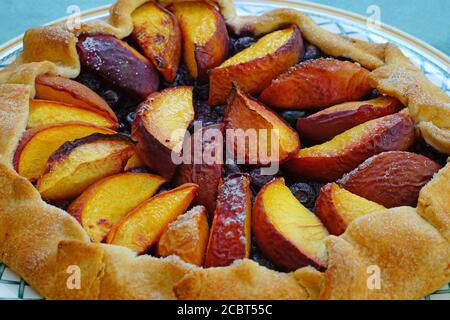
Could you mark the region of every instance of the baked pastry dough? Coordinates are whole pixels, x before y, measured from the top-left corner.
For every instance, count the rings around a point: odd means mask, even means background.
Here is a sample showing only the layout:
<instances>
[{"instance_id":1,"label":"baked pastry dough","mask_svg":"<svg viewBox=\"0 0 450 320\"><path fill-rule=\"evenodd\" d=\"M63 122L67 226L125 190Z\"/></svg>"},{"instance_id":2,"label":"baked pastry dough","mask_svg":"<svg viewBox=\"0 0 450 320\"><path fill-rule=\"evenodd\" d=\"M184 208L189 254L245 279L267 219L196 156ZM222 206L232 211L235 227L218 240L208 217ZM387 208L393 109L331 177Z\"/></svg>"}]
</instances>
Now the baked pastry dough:
<instances>
[{"instance_id":1,"label":"baked pastry dough","mask_svg":"<svg viewBox=\"0 0 450 320\"><path fill-rule=\"evenodd\" d=\"M433 226L418 215L415 209L408 207L400 207L364 216L351 223L346 232L340 237L330 237L328 241L329 261L324 288L321 297L327 299L417 299L440 288L449 278L449 243ZM380 287L371 287L368 283L373 268L379 268L381 280Z\"/></svg>"},{"instance_id":2,"label":"baked pastry dough","mask_svg":"<svg viewBox=\"0 0 450 320\"><path fill-rule=\"evenodd\" d=\"M58 299L143 299L166 300L175 298L172 288L187 272L195 267L182 262L178 257L174 256L164 259L155 258L147 255L136 257L136 254L127 248L110 245L94 244L77 241L61 241L59 245L55 274L56 278L54 290L51 298ZM72 265L80 267L82 274L80 290L72 290L67 287L67 268Z\"/></svg>"},{"instance_id":3,"label":"baked pastry dough","mask_svg":"<svg viewBox=\"0 0 450 320\"><path fill-rule=\"evenodd\" d=\"M272 271L261 266L255 262L248 260L241 260L228 267L220 268L196 269L189 272L175 285L174 290L175 294L178 299L190 300L198 299L203 300L218 300L222 299L233 300L295 300L318 299L320 290L323 279L323 275L312 267L306 267L298 270L292 273L281 273Z\"/></svg>"},{"instance_id":4,"label":"baked pastry dough","mask_svg":"<svg viewBox=\"0 0 450 320\"><path fill-rule=\"evenodd\" d=\"M159 259L148 256L137 257L128 249L113 246L90 243L88 235L69 214L45 203L31 183L17 174L12 168L12 154L25 127L28 114L28 98L34 96L34 80L39 74L50 73L74 78L80 73L80 64L75 46L78 33L101 32L121 38L128 36L133 28L131 13L148 0L119 0L111 9L109 22L83 23L79 29L71 30L64 24L41 27L29 30L24 37L24 52L17 61L0 73L0 127L2 134L0 141L0 259L20 275L44 297L52 299L243 299L394 299L417 299L436 290L450 280L450 246L449 223L450 217L449 164L421 191L418 208L396 208L362 217L352 222L344 236L328 238L329 267L323 274L310 268L301 269L293 273L284 274L267 269L249 260L240 261L229 267L205 269L190 266L173 257ZM349 58L372 70L371 78L374 86L381 92L396 97L406 105L424 139L439 151L449 154L450 98L433 84L393 45L372 44L335 35L320 28L306 15L298 11L285 9L275 10L260 17L238 17L231 0L215 0L230 28L238 34L250 31L256 34L264 34L291 23L297 24L306 39L330 56ZM67 288L67 268L72 265L80 266L82 277L80 291ZM370 290L367 284L369 266L379 266L381 276L381 289ZM159 1L165 5L181 0Z\"/></svg>"},{"instance_id":5,"label":"baked pastry dough","mask_svg":"<svg viewBox=\"0 0 450 320\"><path fill-rule=\"evenodd\" d=\"M4 84L6 85L0 85L0 117L2 120L2 139L0 139L0 162L5 163L11 163L12 161L13 155L22 134L25 130L28 117L28 104L30 93L30 87L23 85Z\"/></svg>"}]
</instances>

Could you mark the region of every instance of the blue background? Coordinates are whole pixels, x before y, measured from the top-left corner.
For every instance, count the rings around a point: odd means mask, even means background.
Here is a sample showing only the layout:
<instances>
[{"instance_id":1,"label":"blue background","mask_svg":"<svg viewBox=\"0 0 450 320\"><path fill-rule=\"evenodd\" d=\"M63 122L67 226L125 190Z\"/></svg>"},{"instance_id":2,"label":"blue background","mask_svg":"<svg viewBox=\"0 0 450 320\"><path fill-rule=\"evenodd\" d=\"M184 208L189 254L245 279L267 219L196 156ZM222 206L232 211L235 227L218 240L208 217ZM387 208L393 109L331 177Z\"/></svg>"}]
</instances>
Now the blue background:
<instances>
[{"instance_id":1,"label":"blue background","mask_svg":"<svg viewBox=\"0 0 450 320\"><path fill-rule=\"evenodd\" d=\"M351 11L367 16L366 9L371 5L378 5L381 9L381 16L382 22L396 27L421 39L444 52L450 56L450 0L312 0L311 2L321 3ZM0 0L0 44L23 33L28 28L49 22L67 15L66 10L69 5L78 5L83 10L111 3L115 0Z\"/></svg>"}]
</instances>

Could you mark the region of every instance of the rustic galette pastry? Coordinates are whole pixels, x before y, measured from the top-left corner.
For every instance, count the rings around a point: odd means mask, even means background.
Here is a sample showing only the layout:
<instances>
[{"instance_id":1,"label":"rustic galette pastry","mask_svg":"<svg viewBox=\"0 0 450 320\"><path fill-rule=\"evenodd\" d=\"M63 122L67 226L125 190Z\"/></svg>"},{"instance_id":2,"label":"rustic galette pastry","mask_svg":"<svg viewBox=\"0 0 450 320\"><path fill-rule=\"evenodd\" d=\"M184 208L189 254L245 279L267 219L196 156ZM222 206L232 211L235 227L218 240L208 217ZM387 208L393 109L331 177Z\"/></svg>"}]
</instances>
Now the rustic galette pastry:
<instances>
[{"instance_id":1,"label":"rustic galette pastry","mask_svg":"<svg viewBox=\"0 0 450 320\"><path fill-rule=\"evenodd\" d=\"M397 48L390 44L372 44L332 34L320 28L304 13L287 9L275 10L258 17L238 17L231 0L190 1L182 0L120 0L112 6L109 21L86 23L73 30L63 23L32 29L25 34L23 54L0 75L0 260L24 278L38 293L50 299L419 299L450 281L450 165L446 162L450 151L450 97L432 84ZM254 130L256 144L233 142L225 132ZM214 158L209 162L183 161L196 156L197 141ZM269 162L260 151L277 143L279 151ZM235 152L223 162L225 144ZM277 164L281 170L267 174L268 164ZM271 131L271 140L260 133Z\"/></svg>"}]
</instances>

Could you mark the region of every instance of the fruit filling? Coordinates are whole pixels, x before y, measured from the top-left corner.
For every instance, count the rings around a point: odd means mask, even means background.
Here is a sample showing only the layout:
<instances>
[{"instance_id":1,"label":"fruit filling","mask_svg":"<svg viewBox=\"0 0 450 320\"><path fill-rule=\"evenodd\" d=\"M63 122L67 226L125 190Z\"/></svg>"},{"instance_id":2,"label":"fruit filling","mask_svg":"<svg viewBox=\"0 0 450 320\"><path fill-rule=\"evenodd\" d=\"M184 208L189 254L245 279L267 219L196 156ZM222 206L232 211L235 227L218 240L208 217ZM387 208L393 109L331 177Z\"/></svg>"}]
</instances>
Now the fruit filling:
<instances>
[{"instance_id":1,"label":"fruit filling","mask_svg":"<svg viewBox=\"0 0 450 320\"><path fill-rule=\"evenodd\" d=\"M204 267L227 266L240 259L249 258L271 269L289 272L309 264L322 271L328 266L325 239L329 234L341 235L353 219L391 207L417 204L418 192L446 162L447 156L439 153L415 136L413 123L398 100L382 95L370 86L366 69L348 59L327 57L318 47L304 41L297 26L289 26L266 35L238 35L226 30L224 20L217 8L205 2L198 1L175 4L166 8L154 3L145 4L133 13L134 30L130 37L122 39L102 34L81 34L77 46L82 72L74 80L45 74L36 79L36 97L30 101L30 114L27 127L14 156L14 166L19 174L35 183L44 200L67 211L79 221L93 241L125 246L140 254L152 254L163 257L175 254L187 262ZM251 142L240 156L248 161L243 164L235 157L222 159L227 137L226 130L271 130L280 148L275 162L279 169L268 174L261 158L250 153ZM214 159L214 163L176 162L174 158L195 160L198 135L201 139L202 161L208 155ZM257 150L271 147L271 140L266 142L258 132Z\"/></svg>"}]
</instances>

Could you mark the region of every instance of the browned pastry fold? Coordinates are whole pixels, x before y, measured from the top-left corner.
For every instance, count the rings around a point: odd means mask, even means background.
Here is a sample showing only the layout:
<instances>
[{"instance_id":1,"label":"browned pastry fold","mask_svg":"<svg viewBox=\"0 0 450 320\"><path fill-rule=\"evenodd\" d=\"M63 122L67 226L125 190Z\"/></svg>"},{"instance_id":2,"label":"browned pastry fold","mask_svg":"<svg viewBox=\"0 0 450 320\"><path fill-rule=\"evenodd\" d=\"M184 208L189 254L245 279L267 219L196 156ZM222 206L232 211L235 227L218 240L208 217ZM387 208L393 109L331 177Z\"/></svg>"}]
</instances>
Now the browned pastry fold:
<instances>
[{"instance_id":1,"label":"browned pastry fold","mask_svg":"<svg viewBox=\"0 0 450 320\"><path fill-rule=\"evenodd\" d=\"M2 125L1 127L0 152L0 163L5 163L12 164L13 156L19 142L20 137L26 128L29 109L28 105L31 87L24 85L5 84L0 86L0 117Z\"/></svg>"},{"instance_id":2,"label":"browned pastry fold","mask_svg":"<svg viewBox=\"0 0 450 320\"><path fill-rule=\"evenodd\" d=\"M11 169L0 163L0 259L13 270L18 273L34 288L45 297L53 296L56 256L60 240L76 240L88 242L89 238L77 221L65 212L42 201L38 192L28 180L19 176Z\"/></svg>"},{"instance_id":3,"label":"browned pastry fold","mask_svg":"<svg viewBox=\"0 0 450 320\"><path fill-rule=\"evenodd\" d=\"M257 263L250 260L243 260L235 262L232 266L203 269L197 269L190 272L174 287L174 292L178 299L191 300L236 300L296 300L317 299L323 278L322 274L311 267L301 269L292 273L282 273L273 271L261 266Z\"/></svg>"},{"instance_id":4,"label":"browned pastry fold","mask_svg":"<svg viewBox=\"0 0 450 320\"><path fill-rule=\"evenodd\" d=\"M11 157L25 127L28 113L28 97L34 96L34 82L37 75L48 73L74 78L80 73L80 64L75 47L77 34L99 32L115 35L118 39L128 36L133 30L131 13L148 0L120 0L112 7L109 22L83 23L78 30L71 30L64 24L36 28L28 31L24 39L24 52L14 64L0 72L0 83L10 83L0 86L0 164L0 260L20 275L44 297L56 299L72 298L87 299L170 299L177 297L187 299L314 299L320 297L326 299L415 299L430 293L449 281L449 222L450 218L449 165L440 172L433 181L421 191L418 210L411 208L397 208L362 217L354 221L343 236L328 239L329 267L325 275L306 267L288 275L272 271L246 260L224 268L200 269L181 263L178 258L158 259L148 256L136 257L129 249L90 243L87 235L78 223L67 213L43 202L35 188L11 169ZM297 24L305 38L331 56L349 58L372 70L372 84L382 92L398 98L407 105L421 135L431 145L439 151L450 154L449 97L431 83L395 46L382 44L372 44L335 35L322 29L303 13L286 9L275 10L260 17L238 17L231 0L215 0L229 27L237 33L252 32L259 34L267 33L290 23ZM367 266L379 265L381 273L381 290L369 290L367 284ZM81 290L71 290L67 286L67 268L72 264L81 268ZM161 0L164 6L180 0Z\"/></svg>"},{"instance_id":5,"label":"browned pastry fold","mask_svg":"<svg viewBox=\"0 0 450 320\"><path fill-rule=\"evenodd\" d=\"M450 242L450 165L448 165L438 173L430 183L423 188L420 193L417 210L420 215L429 222Z\"/></svg>"},{"instance_id":6,"label":"browned pastry fold","mask_svg":"<svg viewBox=\"0 0 450 320\"><path fill-rule=\"evenodd\" d=\"M328 241L329 263L326 273L325 288L321 295L322 299L417 299L440 288L449 280L450 272L449 265L450 261L449 242L430 224L419 216L414 208L406 207L400 207L361 217L352 223L341 237L330 237ZM380 268L380 289L368 285L373 266Z\"/></svg>"},{"instance_id":7,"label":"browned pastry fold","mask_svg":"<svg viewBox=\"0 0 450 320\"><path fill-rule=\"evenodd\" d=\"M172 290L173 285L183 277L187 272L196 267L185 263L176 256L160 259L145 255L138 258L132 250L119 246L85 243L78 241L61 241L59 247L56 268L56 280L51 299L82 299L87 300L100 299L104 300L125 299L138 299L167 300L176 299ZM71 266L77 266L81 269L80 286L79 290L70 289L67 285L69 275L67 269Z\"/></svg>"}]
</instances>

